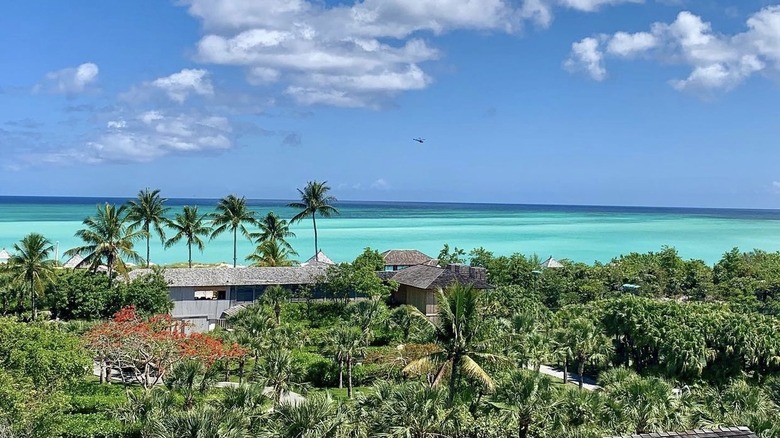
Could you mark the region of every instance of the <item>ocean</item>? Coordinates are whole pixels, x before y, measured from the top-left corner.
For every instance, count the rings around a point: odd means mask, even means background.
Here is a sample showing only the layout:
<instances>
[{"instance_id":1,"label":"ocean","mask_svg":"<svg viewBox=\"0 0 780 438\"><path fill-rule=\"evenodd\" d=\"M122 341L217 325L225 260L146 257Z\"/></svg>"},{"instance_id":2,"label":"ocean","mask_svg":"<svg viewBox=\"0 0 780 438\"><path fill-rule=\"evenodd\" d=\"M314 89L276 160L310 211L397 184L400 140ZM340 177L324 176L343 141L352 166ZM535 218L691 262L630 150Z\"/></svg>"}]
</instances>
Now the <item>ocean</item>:
<instances>
[{"instance_id":1,"label":"ocean","mask_svg":"<svg viewBox=\"0 0 780 438\"><path fill-rule=\"evenodd\" d=\"M467 251L481 246L497 255L508 255L516 252L591 263L595 261L606 262L620 254L660 250L663 245L674 246L684 258L700 259L711 265L734 246L743 250L762 249L768 251L780 251L780 211L762 210L533 205L392 202L338 202L339 215L329 218L317 218L320 248L335 262L352 261L366 246L377 250L415 248L435 258L444 243ZM126 202L125 198L0 197L0 248L12 249L14 243L30 232L39 232L57 245L61 261L63 252L82 243L74 235L82 226L82 220L95 212L97 204ZM204 253L193 249L194 262L232 262L232 239L228 232L207 243ZM289 241L299 254L298 259L304 261L314 254L311 219L291 226L297 236ZM187 261L187 249L184 243L165 251L159 239L152 239L151 262L162 264ZM267 200L247 200L250 207L261 217L271 210L288 220L296 211L285 206L289 201ZM168 199L171 216L185 205L197 205L203 213L213 211L217 199ZM238 244L239 263L253 251L253 244L241 238ZM139 241L136 248L140 255L145 253L145 242Z\"/></svg>"}]
</instances>

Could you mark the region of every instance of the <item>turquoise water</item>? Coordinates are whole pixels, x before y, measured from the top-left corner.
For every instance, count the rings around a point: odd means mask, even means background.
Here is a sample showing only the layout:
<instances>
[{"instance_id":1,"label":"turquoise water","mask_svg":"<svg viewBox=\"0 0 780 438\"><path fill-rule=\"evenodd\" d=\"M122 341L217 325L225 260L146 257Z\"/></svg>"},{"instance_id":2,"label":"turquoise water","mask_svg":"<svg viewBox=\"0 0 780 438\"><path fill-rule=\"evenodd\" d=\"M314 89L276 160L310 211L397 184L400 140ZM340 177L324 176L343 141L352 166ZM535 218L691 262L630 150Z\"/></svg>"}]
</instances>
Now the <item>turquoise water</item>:
<instances>
[{"instance_id":1,"label":"turquoise water","mask_svg":"<svg viewBox=\"0 0 780 438\"><path fill-rule=\"evenodd\" d=\"M554 206L480 204L447 204L342 202L338 204L341 214L330 218L318 218L319 244L326 254L337 262L351 260L366 247L382 250L394 248L415 248L435 257L445 242L467 250L482 246L498 255L507 255L516 252L588 262L605 261L631 251L645 252L658 250L663 245L675 246L684 258L698 258L712 264L726 251L736 246L744 250L757 248L772 251L780 250L780 211L766 210L675 209L665 208ZM96 205L103 202L122 203L124 199L0 197L0 247L9 249L29 232L39 232L58 244L61 253L81 243L74 235L84 218L95 213ZM232 262L232 240L228 233L208 242L203 254L194 250L193 257L196 262ZM310 219L291 227L298 237L289 240L303 261L313 254L313 233ZM187 250L184 244L165 251L159 241L152 240L152 260L156 263L186 262ZM271 209L284 218L291 218L296 212L285 206L287 201L249 201L260 217ZM198 205L203 212L211 211L217 200L192 200L170 199L171 213L180 210L182 205ZM254 249L246 239L238 241L239 262ZM145 243L138 242L138 253L145 253Z\"/></svg>"}]
</instances>

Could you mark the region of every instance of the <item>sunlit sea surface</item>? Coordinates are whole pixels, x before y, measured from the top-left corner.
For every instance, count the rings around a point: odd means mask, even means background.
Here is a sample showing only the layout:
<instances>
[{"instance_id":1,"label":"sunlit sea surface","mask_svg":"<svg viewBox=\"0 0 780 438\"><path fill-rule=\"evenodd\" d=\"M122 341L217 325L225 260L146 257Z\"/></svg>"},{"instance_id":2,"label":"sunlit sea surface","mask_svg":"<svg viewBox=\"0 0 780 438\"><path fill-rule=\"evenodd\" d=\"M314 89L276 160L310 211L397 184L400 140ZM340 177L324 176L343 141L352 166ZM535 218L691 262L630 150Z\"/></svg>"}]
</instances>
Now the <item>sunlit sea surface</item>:
<instances>
[{"instance_id":1,"label":"sunlit sea surface","mask_svg":"<svg viewBox=\"0 0 780 438\"><path fill-rule=\"evenodd\" d=\"M770 210L703 209L624 207L474 204L383 202L341 202L337 204L340 215L329 218L317 218L320 248L336 262L353 260L366 246L377 250L415 248L435 257L445 243L468 250L481 246L501 256L516 252L586 262L607 261L621 254L659 250L664 245L674 246L684 258L696 258L712 264L726 251L736 246L743 250L760 249L771 251L780 250L780 211ZM105 202L123 203L126 199L84 198L0 197L0 247L12 251L13 244L30 232L41 233L55 243L64 262L63 252L82 243L74 236L84 218L95 213L96 206ZM208 242L204 252L193 251L194 262L232 262L232 242L230 234L226 233ZM310 219L291 226L297 237L289 239L302 261L314 254L312 223ZM152 244L151 257L153 263L163 264L186 261L187 249L184 243L166 250L157 238ZM261 217L271 210L287 220L297 212L285 205L290 201L248 200L249 205ZM181 210L182 205L197 205L203 213L210 212L217 203L216 199L169 199L170 215ZM239 262L253 250L253 244L242 238L238 244ZM145 254L145 245L139 241L137 247L139 254Z\"/></svg>"}]
</instances>

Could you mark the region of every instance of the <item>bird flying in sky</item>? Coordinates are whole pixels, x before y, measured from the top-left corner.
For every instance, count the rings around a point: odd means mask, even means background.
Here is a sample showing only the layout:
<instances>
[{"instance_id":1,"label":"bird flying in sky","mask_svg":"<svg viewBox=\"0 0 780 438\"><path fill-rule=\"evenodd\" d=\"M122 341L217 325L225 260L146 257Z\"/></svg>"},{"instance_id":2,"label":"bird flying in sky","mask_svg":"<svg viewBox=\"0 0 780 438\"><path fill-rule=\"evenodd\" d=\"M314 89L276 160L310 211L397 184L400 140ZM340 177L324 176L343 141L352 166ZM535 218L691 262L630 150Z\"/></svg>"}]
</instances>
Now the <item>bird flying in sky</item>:
<instances>
[{"instance_id":1,"label":"bird flying in sky","mask_svg":"<svg viewBox=\"0 0 780 438\"><path fill-rule=\"evenodd\" d=\"M425 139L423 138L414 138L413 140L422 144L423 142L424 144Z\"/></svg>"}]
</instances>

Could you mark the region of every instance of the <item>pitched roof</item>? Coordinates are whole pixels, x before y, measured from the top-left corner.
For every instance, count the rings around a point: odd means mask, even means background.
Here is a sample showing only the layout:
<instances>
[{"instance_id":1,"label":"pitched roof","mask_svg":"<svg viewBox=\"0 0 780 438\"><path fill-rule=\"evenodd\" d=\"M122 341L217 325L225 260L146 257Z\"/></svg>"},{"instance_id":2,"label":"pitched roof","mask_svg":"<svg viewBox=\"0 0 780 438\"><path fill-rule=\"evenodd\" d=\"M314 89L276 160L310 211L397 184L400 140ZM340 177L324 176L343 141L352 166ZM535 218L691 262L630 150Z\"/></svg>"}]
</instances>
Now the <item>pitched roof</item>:
<instances>
[{"instance_id":1,"label":"pitched roof","mask_svg":"<svg viewBox=\"0 0 780 438\"><path fill-rule=\"evenodd\" d=\"M682 432L672 432L652 433L637 435L617 435L608 438L651 438L664 437L697 438L739 437L744 438L759 438L748 427L722 427L715 429L697 429L692 431Z\"/></svg>"},{"instance_id":2,"label":"pitched roof","mask_svg":"<svg viewBox=\"0 0 780 438\"><path fill-rule=\"evenodd\" d=\"M433 260L433 258L417 250L411 249L394 249L392 250L388 250L382 253L386 265L391 266L395 265L398 266L410 266L426 264Z\"/></svg>"},{"instance_id":3,"label":"pitched roof","mask_svg":"<svg viewBox=\"0 0 780 438\"><path fill-rule=\"evenodd\" d=\"M336 265L330 258L326 256L322 250L319 250L318 253L310 258L305 262L300 264L302 266L325 265Z\"/></svg>"},{"instance_id":4,"label":"pitched roof","mask_svg":"<svg viewBox=\"0 0 780 438\"><path fill-rule=\"evenodd\" d=\"M0 261L6 262L9 258L10 260L11 255L4 247L1 251L0 249Z\"/></svg>"},{"instance_id":5,"label":"pitched roof","mask_svg":"<svg viewBox=\"0 0 780 438\"><path fill-rule=\"evenodd\" d=\"M565 266L551 256L549 258L539 265L543 268L560 268Z\"/></svg>"},{"instance_id":6,"label":"pitched roof","mask_svg":"<svg viewBox=\"0 0 780 438\"><path fill-rule=\"evenodd\" d=\"M70 258L63 264L63 268L68 268L73 269L77 268L80 263L83 262L84 258L80 255L79 254L75 254Z\"/></svg>"},{"instance_id":7,"label":"pitched roof","mask_svg":"<svg viewBox=\"0 0 780 438\"><path fill-rule=\"evenodd\" d=\"M491 287L485 279L483 268L474 268L464 265L449 265L445 268L422 265L416 265L396 272L391 279L401 284L423 289L428 289L445 288L457 281L464 284L469 284L479 289L487 289Z\"/></svg>"},{"instance_id":8,"label":"pitched roof","mask_svg":"<svg viewBox=\"0 0 780 438\"><path fill-rule=\"evenodd\" d=\"M327 269L323 266L301 266L299 267L240 267L234 268L230 267L194 268L170 268L164 270L164 276L170 287L224 286L237 285L273 285L312 284L317 282L325 273ZM150 272L147 268L130 271L130 278L132 279Z\"/></svg>"}]
</instances>

